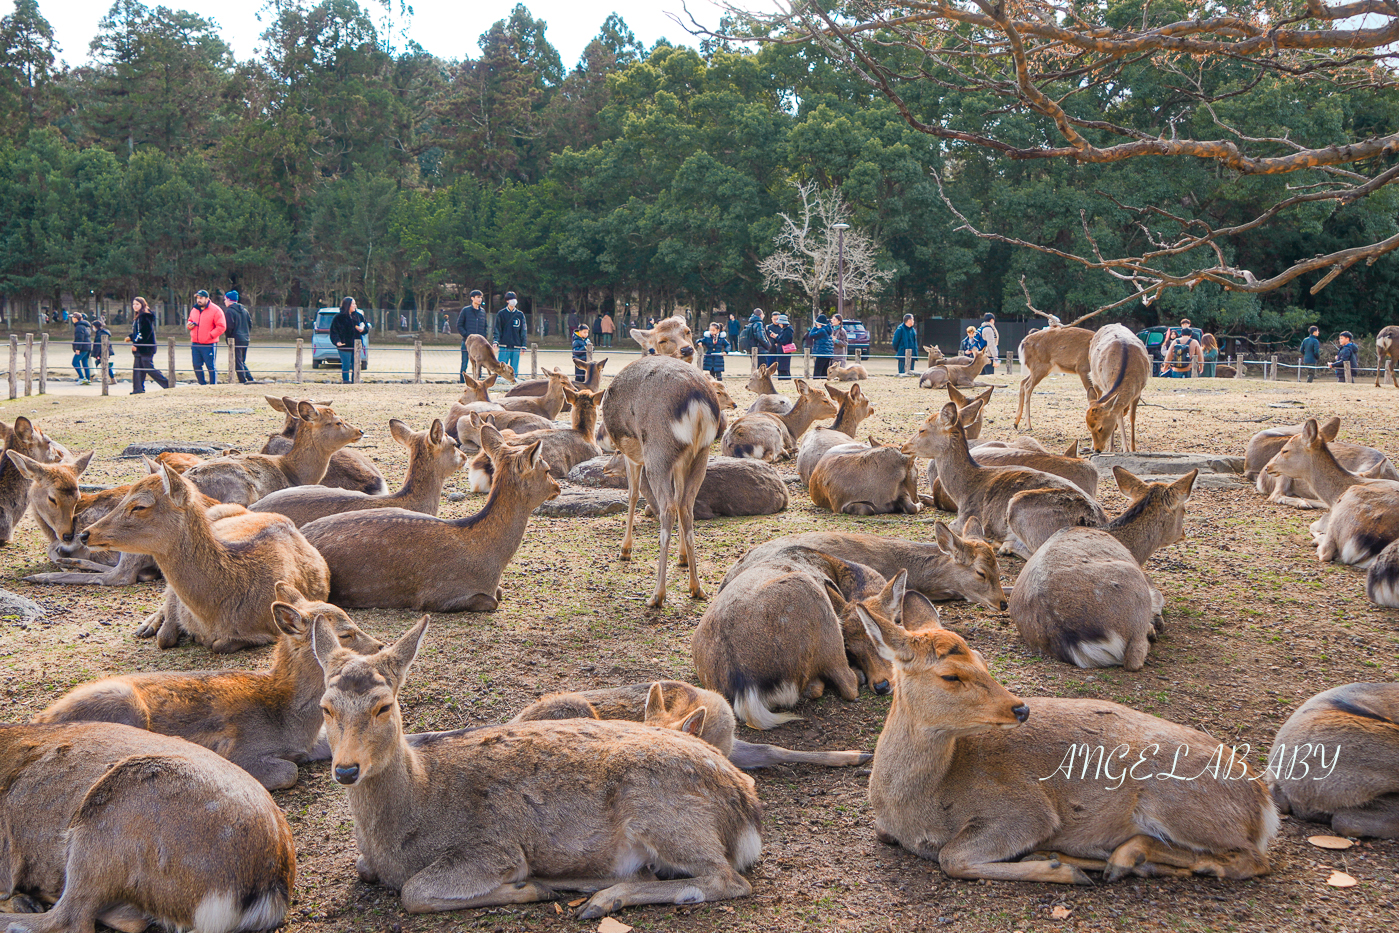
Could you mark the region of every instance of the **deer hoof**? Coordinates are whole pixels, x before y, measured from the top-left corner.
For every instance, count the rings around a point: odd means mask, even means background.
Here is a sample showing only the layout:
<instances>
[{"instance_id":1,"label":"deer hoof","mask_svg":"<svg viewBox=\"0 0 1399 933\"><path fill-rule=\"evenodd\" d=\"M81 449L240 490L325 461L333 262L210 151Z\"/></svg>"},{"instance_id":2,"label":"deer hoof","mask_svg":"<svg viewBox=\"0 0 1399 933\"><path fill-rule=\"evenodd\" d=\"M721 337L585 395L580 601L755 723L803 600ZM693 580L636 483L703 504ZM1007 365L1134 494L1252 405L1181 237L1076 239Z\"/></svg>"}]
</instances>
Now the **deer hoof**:
<instances>
[{"instance_id":1,"label":"deer hoof","mask_svg":"<svg viewBox=\"0 0 1399 933\"><path fill-rule=\"evenodd\" d=\"M619 560L624 561L631 561L631 548L624 548L620 551Z\"/></svg>"},{"instance_id":2,"label":"deer hoof","mask_svg":"<svg viewBox=\"0 0 1399 933\"><path fill-rule=\"evenodd\" d=\"M665 597L664 591L653 595L647 599L647 607L654 609L658 609L663 608Z\"/></svg>"},{"instance_id":3,"label":"deer hoof","mask_svg":"<svg viewBox=\"0 0 1399 933\"><path fill-rule=\"evenodd\" d=\"M690 599L703 600L707 598L707 595L701 587L695 587L690 589Z\"/></svg>"}]
</instances>

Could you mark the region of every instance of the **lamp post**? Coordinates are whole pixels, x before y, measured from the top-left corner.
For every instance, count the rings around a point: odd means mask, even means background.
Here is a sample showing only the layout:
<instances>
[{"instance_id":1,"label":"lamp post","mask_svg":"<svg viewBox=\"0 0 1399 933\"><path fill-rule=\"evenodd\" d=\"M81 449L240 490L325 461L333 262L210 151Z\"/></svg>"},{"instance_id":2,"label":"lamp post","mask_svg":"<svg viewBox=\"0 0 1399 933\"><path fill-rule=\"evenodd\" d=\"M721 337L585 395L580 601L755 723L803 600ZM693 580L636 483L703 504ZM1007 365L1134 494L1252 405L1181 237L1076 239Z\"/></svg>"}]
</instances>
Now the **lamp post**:
<instances>
[{"instance_id":1,"label":"lamp post","mask_svg":"<svg viewBox=\"0 0 1399 933\"><path fill-rule=\"evenodd\" d=\"M843 280L843 241L844 233L851 225L844 223L838 223L831 226L838 232L838 299L837 314L843 318L844 285Z\"/></svg>"}]
</instances>

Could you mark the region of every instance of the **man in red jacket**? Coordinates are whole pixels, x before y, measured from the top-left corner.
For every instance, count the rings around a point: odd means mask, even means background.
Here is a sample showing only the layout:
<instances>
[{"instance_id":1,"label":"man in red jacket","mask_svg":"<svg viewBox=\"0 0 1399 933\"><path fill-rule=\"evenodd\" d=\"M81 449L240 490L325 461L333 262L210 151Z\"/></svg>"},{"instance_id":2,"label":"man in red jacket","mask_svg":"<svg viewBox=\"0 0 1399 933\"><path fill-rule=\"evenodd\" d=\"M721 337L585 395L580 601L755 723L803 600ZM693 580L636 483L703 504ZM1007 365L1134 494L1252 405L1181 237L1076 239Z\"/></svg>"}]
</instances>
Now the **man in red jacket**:
<instances>
[{"instance_id":1,"label":"man in red jacket","mask_svg":"<svg viewBox=\"0 0 1399 933\"><path fill-rule=\"evenodd\" d=\"M220 337L227 329L226 319L222 309L211 302L207 291L201 290L196 293L194 306L189 313L186 325L191 337L194 372L199 384L216 384L216 351ZM208 367L208 383L201 367Z\"/></svg>"}]
</instances>

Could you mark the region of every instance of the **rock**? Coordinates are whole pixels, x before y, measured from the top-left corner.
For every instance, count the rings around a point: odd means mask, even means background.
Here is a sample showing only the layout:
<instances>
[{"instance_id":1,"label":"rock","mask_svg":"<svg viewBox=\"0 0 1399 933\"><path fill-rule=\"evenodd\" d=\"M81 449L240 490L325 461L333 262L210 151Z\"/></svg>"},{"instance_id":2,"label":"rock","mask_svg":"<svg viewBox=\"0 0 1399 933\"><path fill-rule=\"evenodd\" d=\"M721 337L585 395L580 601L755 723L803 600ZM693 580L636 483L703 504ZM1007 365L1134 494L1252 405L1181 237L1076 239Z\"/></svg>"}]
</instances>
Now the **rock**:
<instances>
[{"instance_id":1,"label":"rock","mask_svg":"<svg viewBox=\"0 0 1399 933\"><path fill-rule=\"evenodd\" d=\"M212 413L219 414L252 414L254 409L248 408L233 408L231 409L220 409L212 410Z\"/></svg>"},{"instance_id":2,"label":"rock","mask_svg":"<svg viewBox=\"0 0 1399 933\"><path fill-rule=\"evenodd\" d=\"M1244 469L1243 457L1215 456L1201 454L1139 452L1120 454L1096 454L1091 457L1091 461L1105 481L1112 482L1112 467L1121 466L1136 476L1158 481L1167 476L1180 476L1197 469L1203 474L1242 474Z\"/></svg>"},{"instance_id":3,"label":"rock","mask_svg":"<svg viewBox=\"0 0 1399 933\"><path fill-rule=\"evenodd\" d=\"M604 470L613 459L613 455L603 455L579 463L570 471L567 477L568 482L583 487L618 489L627 489L627 480L624 466L620 475L605 475Z\"/></svg>"},{"instance_id":4,"label":"rock","mask_svg":"<svg viewBox=\"0 0 1399 933\"><path fill-rule=\"evenodd\" d=\"M115 487L110 484L89 484L83 483L78 485L81 493L94 493L108 490Z\"/></svg>"},{"instance_id":5,"label":"rock","mask_svg":"<svg viewBox=\"0 0 1399 933\"><path fill-rule=\"evenodd\" d=\"M231 445L209 442L183 442L170 440L145 442L128 445L118 458L131 459L147 456L153 457L166 452L186 453L207 458L220 456L226 450L231 449Z\"/></svg>"},{"instance_id":6,"label":"rock","mask_svg":"<svg viewBox=\"0 0 1399 933\"><path fill-rule=\"evenodd\" d=\"M25 597L0 589L0 617L31 619L37 619L46 617L46 611L35 602Z\"/></svg>"},{"instance_id":7,"label":"rock","mask_svg":"<svg viewBox=\"0 0 1399 933\"><path fill-rule=\"evenodd\" d=\"M444 497L451 502L458 502L463 501L467 498L465 493L458 492L451 492Z\"/></svg>"},{"instance_id":8,"label":"rock","mask_svg":"<svg viewBox=\"0 0 1399 933\"><path fill-rule=\"evenodd\" d=\"M582 517L596 517L626 513L628 506L626 491L619 492L603 489L565 488L559 496L542 504L534 512L540 516L569 518Z\"/></svg>"}]
</instances>

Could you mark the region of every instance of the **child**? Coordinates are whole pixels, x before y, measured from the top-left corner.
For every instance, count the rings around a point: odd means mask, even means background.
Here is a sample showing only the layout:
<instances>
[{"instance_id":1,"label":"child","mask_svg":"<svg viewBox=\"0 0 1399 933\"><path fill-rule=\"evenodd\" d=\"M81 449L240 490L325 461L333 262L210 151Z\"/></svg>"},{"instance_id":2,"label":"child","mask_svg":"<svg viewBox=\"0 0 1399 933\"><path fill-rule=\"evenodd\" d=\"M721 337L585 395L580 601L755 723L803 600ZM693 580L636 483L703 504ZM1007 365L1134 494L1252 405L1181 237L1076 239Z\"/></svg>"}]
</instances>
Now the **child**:
<instances>
[{"instance_id":1,"label":"child","mask_svg":"<svg viewBox=\"0 0 1399 933\"><path fill-rule=\"evenodd\" d=\"M581 324L575 329L572 345L572 357L575 370L574 381L581 384L586 381L587 375L586 365L591 344L589 338L590 328L585 324Z\"/></svg>"},{"instance_id":2,"label":"child","mask_svg":"<svg viewBox=\"0 0 1399 933\"><path fill-rule=\"evenodd\" d=\"M1338 382L1345 383L1346 379L1345 363L1350 362L1352 377L1357 374L1359 365L1358 350L1353 341L1353 335L1348 331L1343 331L1339 336L1339 348L1336 360L1331 365L1335 369Z\"/></svg>"},{"instance_id":3,"label":"child","mask_svg":"<svg viewBox=\"0 0 1399 933\"><path fill-rule=\"evenodd\" d=\"M724 354L728 352L730 346L717 321L710 324L708 333L701 337L699 342L704 347L703 368L705 372L722 381L725 369Z\"/></svg>"}]
</instances>

